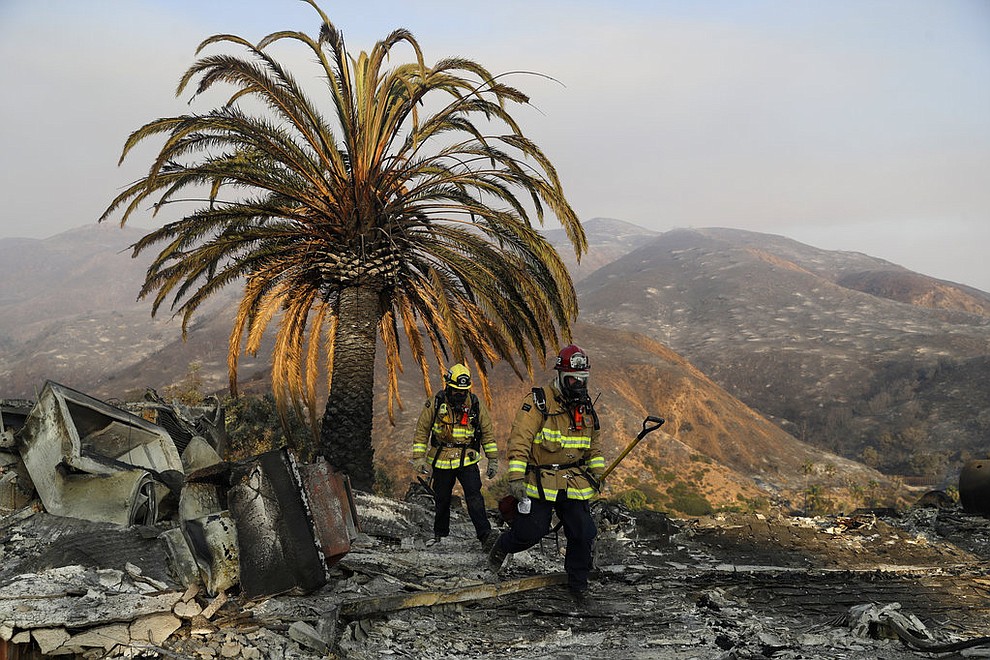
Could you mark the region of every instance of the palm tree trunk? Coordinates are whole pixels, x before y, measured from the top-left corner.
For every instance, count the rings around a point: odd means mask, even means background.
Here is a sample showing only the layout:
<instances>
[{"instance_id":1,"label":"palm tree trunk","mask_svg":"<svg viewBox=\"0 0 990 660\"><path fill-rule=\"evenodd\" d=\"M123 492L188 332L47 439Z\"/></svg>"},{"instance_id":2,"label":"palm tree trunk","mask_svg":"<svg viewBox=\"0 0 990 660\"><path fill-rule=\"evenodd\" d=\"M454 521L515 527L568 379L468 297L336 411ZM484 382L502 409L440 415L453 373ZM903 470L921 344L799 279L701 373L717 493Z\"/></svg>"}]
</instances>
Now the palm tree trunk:
<instances>
[{"instance_id":1,"label":"palm tree trunk","mask_svg":"<svg viewBox=\"0 0 990 660\"><path fill-rule=\"evenodd\" d=\"M378 324L382 315L381 288L366 284L344 288L340 291L339 313L331 387L321 427L319 451L332 466L348 475L354 488L371 491L374 481L374 450L372 444L374 367Z\"/></svg>"}]
</instances>

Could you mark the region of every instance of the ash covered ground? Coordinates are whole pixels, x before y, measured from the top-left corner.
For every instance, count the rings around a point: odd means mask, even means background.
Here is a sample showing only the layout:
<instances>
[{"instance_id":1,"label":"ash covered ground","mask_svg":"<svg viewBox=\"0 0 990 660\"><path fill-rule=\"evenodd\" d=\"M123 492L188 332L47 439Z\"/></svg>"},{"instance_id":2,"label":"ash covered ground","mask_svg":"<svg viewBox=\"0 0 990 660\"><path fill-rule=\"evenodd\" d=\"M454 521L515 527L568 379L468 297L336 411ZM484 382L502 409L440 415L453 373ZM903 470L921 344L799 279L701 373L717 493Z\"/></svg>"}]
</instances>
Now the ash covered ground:
<instances>
[{"instance_id":1,"label":"ash covered ground","mask_svg":"<svg viewBox=\"0 0 990 660\"><path fill-rule=\"evenodd\" d=\"M512 556L498 576L491 573L465 513L455 509L451 537L430 546L432 514L428 500L396 501L356 492L357 511L362 531L349 553L332 569L329 583L317 593L246 600L233 592L207 625L188 619L160 644L116 648L92 657L237 658L408 658L621 659L866 658L990 657L990 648L980 636L990 632L990 523L953 507L911 509L892 515L803 517L733 514L673 520L660 513L632 513L601 501L594 506L600 529L591 608L578 611L559 582L565 539L551 536L530 551ZM59 521L60 533L52 533L51 518L42 512L0 520L3 564L0 585L8 585L30 572L42 575L67 562L90 568L112 568L113 558L83 551L85 543L67 543L66 519Z\"/></svg>"},{"instance_id":2,"label":"ash covered ground","mask_svg":"<svg viewBox=\"0 0 990 660\"><path fill-rule=\"evenodd\" d=\"M956 657L982 652L975 642L990 629L990 582L986 564L990 527L984 518L968 516L953 508L916 508L888 518L866 513L857 516L808 518L738 514L679 520L654 513L633 514L600 502L595 511L601 531L597 549L593 607L579 612L560 585L466 603L396 611L347 623L337 648L348 658L376 658L385 655L421 658L636 658L881 658ZM377 589L412 582L428 589L456 588L472 580L492 580L463 515L457 536L436 547L424 547L418 539L391 539L369 521L368 547L356 549L338 568L349 588ZM512 558L497 578L503 582L562 570L563 538L548 537L540 546ZM917 637L919 644L911 645L898 635L896 626ZM378 566L378 574L361 567Z\"/></svg>"}]
</instances>

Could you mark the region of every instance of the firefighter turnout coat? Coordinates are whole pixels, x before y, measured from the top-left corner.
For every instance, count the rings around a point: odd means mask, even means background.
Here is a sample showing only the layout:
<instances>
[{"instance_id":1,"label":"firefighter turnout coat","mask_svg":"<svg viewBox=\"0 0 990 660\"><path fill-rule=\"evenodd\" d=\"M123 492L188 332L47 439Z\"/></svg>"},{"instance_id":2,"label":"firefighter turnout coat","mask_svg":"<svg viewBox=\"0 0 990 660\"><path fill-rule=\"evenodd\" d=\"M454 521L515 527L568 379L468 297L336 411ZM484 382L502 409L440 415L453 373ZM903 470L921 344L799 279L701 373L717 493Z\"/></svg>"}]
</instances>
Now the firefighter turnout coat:
<instances>
[{"instance_id":1,"label":"firefighter turnout coat","mask_svg":"<svg viewBox=\"0 0 990 660\"><path fill-rule=\"evenodd\" d=\"M479 463L482 453L489 458L497 458L497 446L495 441L492 421L487 407L473 393L468 396L464 408L452 409L441 393L428 399L419 417L413 443L413 458L419 458L425 454L435 469L454 469Z\"/></svg>"},{"instance_id":2,"label":"firefighter turnout coat","mask_svg":"<svg viewBox=\"0 0 990 660\"><path fill-rule=\"evenodd\" d=\"M605 470L605 462L600 450L599 431L594 428L594 419L589 410L578 410L578 414L568 409L558 400L552 387L545 387L545 397L538 397L537 392L530 394L524 401L514 420L508 441L508 481L525 479L529 497L554 501L565 492L569 500L589 500L598 492L598 479ZM540 409L538 398L545 398L545 412Z\"/></svg>"}]
</instances>

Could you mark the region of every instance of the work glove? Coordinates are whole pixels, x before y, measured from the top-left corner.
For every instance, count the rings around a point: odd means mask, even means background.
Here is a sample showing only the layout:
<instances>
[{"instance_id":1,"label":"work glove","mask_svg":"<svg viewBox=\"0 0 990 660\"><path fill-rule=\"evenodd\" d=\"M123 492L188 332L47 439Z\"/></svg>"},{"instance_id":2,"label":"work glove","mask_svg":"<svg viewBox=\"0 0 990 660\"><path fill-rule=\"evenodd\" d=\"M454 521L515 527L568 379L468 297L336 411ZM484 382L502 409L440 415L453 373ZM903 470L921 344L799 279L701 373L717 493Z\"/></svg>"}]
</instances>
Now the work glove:
<instances>
[{"instance_id":1,"label":"work glove","mask_svg":"<svg viewBox=\"0 0 990 660\"><path fill-rule=\"evenodd\" d=\"M525 479L517 479L519 480L510 481L508 484L510 494L517 500L522 500L528 498Z\"/></svg>"},{"instance_id":2,"label":"work glove","mask_svg":"<svg viewBox=\"0 0 990 660\"><path fill-rule=\"evenodd\" d=\"M432 466L426 455L413 458L413 467L415 472L423 474L428 474L430 471Z\"/></svg>"},{"instance_id":3,"label":"work glove","mask_svg":"<svg viewBox=\"0 0 990 660\"><path fill-rule=\"evenodd\" d=\"M486 478L490 480L496 476L498 469L498 458L489 458L487 465Z\"/></svg>"}]
</instances>

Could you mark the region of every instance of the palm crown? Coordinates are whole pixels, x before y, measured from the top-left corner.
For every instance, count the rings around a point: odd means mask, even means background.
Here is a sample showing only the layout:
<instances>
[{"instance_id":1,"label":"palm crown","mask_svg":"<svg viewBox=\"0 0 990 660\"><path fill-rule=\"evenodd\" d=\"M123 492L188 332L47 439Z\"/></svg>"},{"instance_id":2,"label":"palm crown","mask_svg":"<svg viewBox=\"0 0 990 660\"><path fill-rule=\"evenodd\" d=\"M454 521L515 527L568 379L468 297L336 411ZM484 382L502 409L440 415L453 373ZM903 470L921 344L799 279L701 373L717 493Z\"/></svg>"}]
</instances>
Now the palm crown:
<instances>
[{"instance_id":1,"label":"palm crown","mask_svg":"<svg viewBox=\"0 0 990 660\"><path fill-rule=\"evenodd\" d=\"M308 414L313 430L320 428L316 404L319 374L325 374L329 390L318 450L365 488L373 477L371 438L375 345L379 338L385 350L389 415L397 398L400 337L405 339L429 389L429 360L473 360L483 391L488 392L487 365L505 358L520 376L567 337L578 310L573 285L558 253L532 226L549 210L565 229L579 258L586 249L583 229L565 197L551 161L523 133L507 110L508 103L528 103L526 96L471 60L450 57L428 67L413 35L399 28L355 58L348 53L342 36L313 0L307 0L323 19L317 40L295 30L272 33L255 45L233 34L209 37L196 52L223 41L244 49L246 57L223 54L200 57L180 79L177 95L198 79L194 97L222 82L234 87L227 103L206 113L157 119L136 130L126 141L120 161L143 139L164 134L165 142L147 174L113 199L101 221L120 211L122 225L147 200L157 209L170 202L205 196L202 207L149 233L133 246L135 255L156 245L158 250L139 295L153 298L152 314L166 301L183 319L183 330L199 305L224 286L244 279L243 294L231 333L228 355L231 391L236 392L238 355L257 352L266 328L277 322L271 383L283 414L290 403ZM329 102L315 103L294 77L265 49L282 39L302 43L317 57ZM413 50L413 61L385 68L393 49L402 43Z\"/></svg>"}]
</instances>

